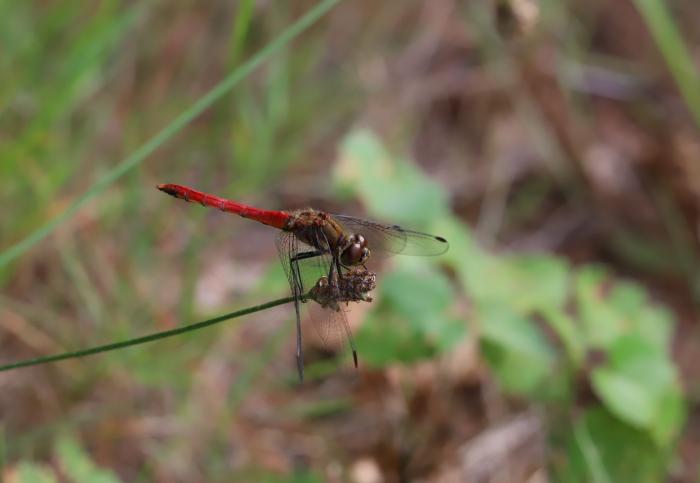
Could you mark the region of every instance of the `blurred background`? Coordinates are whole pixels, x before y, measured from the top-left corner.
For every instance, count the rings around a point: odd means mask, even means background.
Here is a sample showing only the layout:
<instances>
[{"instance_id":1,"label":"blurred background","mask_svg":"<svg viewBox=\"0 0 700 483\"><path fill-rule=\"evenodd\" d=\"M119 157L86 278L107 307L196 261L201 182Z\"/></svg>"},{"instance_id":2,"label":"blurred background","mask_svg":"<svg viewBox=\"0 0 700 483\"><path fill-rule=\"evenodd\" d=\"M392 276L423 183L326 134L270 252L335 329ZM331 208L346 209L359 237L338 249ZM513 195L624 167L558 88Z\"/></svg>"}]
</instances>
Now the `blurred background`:
<instances>
[{"instance_id":1,"label":"blurred background","mask_svg":"<svg viewBox=\"0 0 700 483\"><path fill-rule=\"evenodd\" d=\"M324 347L306 323L306 381L299 385L294 359L293 307L286 305L149 345L0 374L0 472L9 482L221 481L374 482L700 482L700 335L698 331L699 273L700 101L695 64L700 48L700 4L692 0L512 0L472 1L444 0L285 2L239 0L122 2L114 0L0 1L0 362L6 363L140 336L286 296L290 292L275 251L275 229L172 199L154 189L157 183L179 183L270 209L316 208L390 222L444 236L452 246L443 257L394 257L384 260L372 304L358 304L348 315L359 353L360 370L353 369L341 347ZM140 148L229 74L240 75L238 84L170 138L157 140L147 154ZM295 39L272 42L303 15L334 4ZM92 198L46 232L41 230L87 192ZM250 73L245 62L264 51L260 67Z\"/></svg>"}]
</instances>

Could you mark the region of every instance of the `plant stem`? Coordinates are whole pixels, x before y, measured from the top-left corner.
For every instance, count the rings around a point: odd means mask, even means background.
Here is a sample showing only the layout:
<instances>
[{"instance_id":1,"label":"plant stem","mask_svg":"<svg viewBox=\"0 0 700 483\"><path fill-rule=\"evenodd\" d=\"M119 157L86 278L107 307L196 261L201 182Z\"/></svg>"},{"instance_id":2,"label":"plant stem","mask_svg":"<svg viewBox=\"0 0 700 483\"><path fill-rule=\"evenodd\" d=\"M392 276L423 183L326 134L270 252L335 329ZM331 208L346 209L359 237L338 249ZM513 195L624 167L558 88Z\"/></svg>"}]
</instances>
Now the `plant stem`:
<instances>
[{"instance_id":1,"label":"plant stem","mask_svg":"<svg viewBox=\"0 0 700 483\"><path fill-rule=\"evenodd\" d=\"M214 318L164 331L158 332L135 338L94 347L86 349L30 359L0 366L0 372L8 371L14 369L53 362L73 358L77 358L99 353L121 349L127 347L146 343L173 336L197 330L220 323L227 320L239 317L288 303L293 301L294 297L290 296L222 315Z\"/></svg>"}]
</instances>

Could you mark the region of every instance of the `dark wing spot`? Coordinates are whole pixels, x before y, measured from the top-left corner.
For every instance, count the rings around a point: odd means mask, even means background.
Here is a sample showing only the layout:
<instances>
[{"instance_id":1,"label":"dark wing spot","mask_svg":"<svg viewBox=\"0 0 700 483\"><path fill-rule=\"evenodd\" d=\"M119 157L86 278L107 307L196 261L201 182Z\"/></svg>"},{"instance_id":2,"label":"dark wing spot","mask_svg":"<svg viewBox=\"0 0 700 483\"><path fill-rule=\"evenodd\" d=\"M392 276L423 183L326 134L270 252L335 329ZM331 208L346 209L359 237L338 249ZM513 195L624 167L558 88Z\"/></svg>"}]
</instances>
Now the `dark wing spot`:
<instances>
[{"instance_id":1,"label":"dark wing spot","mask_svg":"<svg viewBox=\"0 0 700 483\"><path fill-rule=\"evenodd\" d=\"M444 238L439 236L435 236L435 239L438 241L445 243L447 243L447 240Z\"/></svg>"}]
</instances>

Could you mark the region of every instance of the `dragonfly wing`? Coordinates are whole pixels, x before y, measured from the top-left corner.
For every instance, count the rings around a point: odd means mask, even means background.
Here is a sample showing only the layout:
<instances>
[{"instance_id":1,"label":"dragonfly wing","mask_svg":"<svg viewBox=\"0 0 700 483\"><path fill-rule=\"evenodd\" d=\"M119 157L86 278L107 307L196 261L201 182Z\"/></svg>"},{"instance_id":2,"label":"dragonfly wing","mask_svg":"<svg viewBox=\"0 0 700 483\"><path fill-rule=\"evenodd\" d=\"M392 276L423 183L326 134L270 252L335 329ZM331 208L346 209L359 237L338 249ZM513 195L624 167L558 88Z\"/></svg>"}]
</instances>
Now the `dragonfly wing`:
<instances>
[{"instance_id":1,"label":"dragonfly wing","mask_svg":"<svg viewBox=\"0 0 700 483\"><path fill-rule=\"evenodd\" d=\"M449 243L444 238L437 236L417 231L406 229L398 225L389 225L344 215L332 215L348 232L362 235L367 239L370 250L377 250L390 253L409 255L432 256L443 254L449 249Z\"/></svg>"},{"instance_id":2,"label":"dragonfly wing","mask_svg":"<svg viewBox=\"0 0 700 483\"><path fill-rule=\"evenodd\" d=\"M351 329L346 314L347 307L345 303L341 303L337 311L329 307L322 307L318 304L310 301L309 312L312 324L320 340L322 347L329 352L334 353L340 353L346 350L350 350L352 354L354 366L357 367L357 353Z\"/></svg>"},{"instance_id":3,"label":"dragonfly wing","mask_svg":"<svg viewBox=\"0 0 700 483\"><path fill-rule=\"evenodd\" d=\"M300 258L295 264L290 261L304 253L316 251L313 248L301 242L292 233L281 232L277 240L277 247L281 262L288 279L293 295L299 298L318 282L321 277L327 277L330 265L332 261L330 254L324 253L317 256L306 258ZM355 366L357 366L357 355L352 335L344 309L345 304L340 304L340 310L335 310L329 307L324 307L313 301L308 301L306 305L313 326L324 348L331 352L341 351L346 345L351 349Z\"/></svg>"},{"instance_id":4,"label":"dragonfly wing","mask_svg":"<svg viewBox=\"0 0 700 483\"><path fill-rule=\"evenodd\" d=\"M292 233L282 231L279 235L276 242L280 261L287 277L293 294L301 296L314 286L322 276L328 276L331 259L330 255L326 253L306 258L303 254L317 252L319 251L302 242ZM296 259L296 263L291 262Z\"/></svg>"},{"instance_id":5,"label":"dragonfly wing","mask_svg":"<svg viewBox=\"0 0 700 483\"><path fill-rule=\"evenodd\" d=\"M295 269L292 265L291 260L297 255L299 242L291 233L281 231L276 241L277 249L281 264L287 277L293 295L297 296L301 294L301 289Z\"/></svg>"}]
</instances>

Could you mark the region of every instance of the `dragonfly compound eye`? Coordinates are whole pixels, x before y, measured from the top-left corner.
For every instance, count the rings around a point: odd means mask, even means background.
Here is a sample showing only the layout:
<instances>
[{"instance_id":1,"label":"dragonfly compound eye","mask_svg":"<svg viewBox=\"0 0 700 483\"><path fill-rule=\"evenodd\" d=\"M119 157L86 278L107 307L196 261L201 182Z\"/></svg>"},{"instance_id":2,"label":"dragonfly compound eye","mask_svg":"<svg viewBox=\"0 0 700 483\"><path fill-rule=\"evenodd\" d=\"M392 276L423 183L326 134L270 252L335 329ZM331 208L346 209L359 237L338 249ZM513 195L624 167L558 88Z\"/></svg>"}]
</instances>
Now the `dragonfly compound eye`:
<instances>
[{"instance_id":1,"label":"dragonfly compound eye","mask_svg":"<svg viewBox=\"0 0 700 483\"><path fill-rule=\"evenodd\" d=\"M349 245L343 252L341 256L341 260L344 265L352 266L357 265L363 263L366 258L365 251L368 250L367 248L362 246L359 242L355 241L355 242Z\"/></svg>"}]
</instances>

